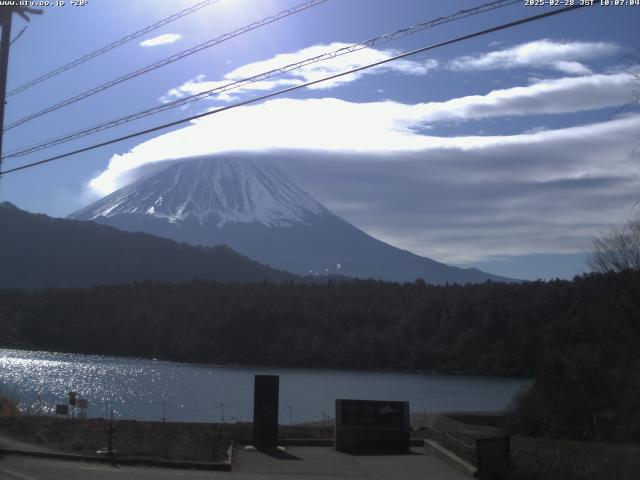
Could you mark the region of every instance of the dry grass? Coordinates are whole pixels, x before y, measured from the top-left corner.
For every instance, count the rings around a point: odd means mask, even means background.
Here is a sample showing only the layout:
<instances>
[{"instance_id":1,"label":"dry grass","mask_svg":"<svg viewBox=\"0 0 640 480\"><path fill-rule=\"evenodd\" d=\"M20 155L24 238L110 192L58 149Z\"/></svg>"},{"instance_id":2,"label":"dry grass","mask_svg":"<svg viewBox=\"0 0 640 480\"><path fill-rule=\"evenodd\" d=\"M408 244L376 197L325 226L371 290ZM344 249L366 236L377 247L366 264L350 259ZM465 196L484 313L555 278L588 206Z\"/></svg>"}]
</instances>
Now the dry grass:
<instances>
[{"instance_id":1,"label":"dry grass","mask_svg":"<svg viewBox=\"0 0 640 480\"><path fill-rule=\"evenodd\" d=\"M627 445L543 438L522 437L513 435L511 439L511 457L509 478L514 480L640 480L640 445ZM437 415L419 414L429 416L429 422L424 422L420 416L415 418L421 422L417 425L428 425L435 428L414 431L412 435L430 438L472 464L476 464L475 440L507 433L495 427L499 423L483 421L486 419L467 415ZM443 429L449 432L454 439L442 433ZM463 420L471 422L466 424ZM466 445L474 447L469 449Z\"/></svg>"},{"instance_id":2,"label":"dry grass","mask_svg":"<svg viewBox=\"0 0 640 480\"><path fill-rule=\"evenodd\" d=\"M231 441L229 435L220 430L218 425L195 423L168 423L128 421L114 421L113 448L119 456L158 458L168 460L221 461L226 459L226 451ZM97 450L106 449L108 438L108 422L100 419L79 419L27 416L18 416L9 418L0 418L0 433L14 439L46 447L55 450L90 455L95 455Z\"/></svg>"},{"instance_id":3,"label":"dry grass","mask_svg":"<svg viewBox=\"0 0 640 480\"><path fill-rule=\"evenodd\" d=\"M0 396L0 417L9 417L14 416L19 414L19 410L15 402L9 399Z\"/></svg>"},{"instance_id":4,"label":"dry grass","mask_svg":"<svg viewBox=\"0 0 640 480\"><path fill-rule=\"evenodd\" d=\"M421 431L419 432L413 432L411 437L418 437L427 438L434 441L455 454L469 463L475 466L477 461L476 454L475 442L478 437L464 434L458 434L455 441L443 434L430 431Z\"/></svg>"},{"instance_id":5,"label":"dry grass","mask_svg":"<svg viewBox=\"0 0 640 480\"><path fill-rule=\"evenodd\" d=\"M476 440L486 438L505 435L505 431L497 426L501 423L498 415L469 412L465 414L440 414L418 413L412 415L412 426L414 430L411 436L429 438L473 465L477 464L476 451Z\"/></svg>"},{"instance_id":6,"label":"dry grass","mask_svg":"<svg viewBox=\"0 0 640 480\"><path fill-rule=\"evenodd\" d=\"M227 450L232 442L249 443L252 436L252 423L220 424L167 422L153 422L122 420L113 422L113 449L117 451L116 455L123 457L154 458L169 460L205 461L212 462L227 460ZM77 419L36 416L17 416L13 417L0 418L0 434L21 441L35 444L56 450L95 456L97 450L106 449L108 434L108 422L101 419ZM280 438L333 438L333 428L318 426L279 426Z\"/></svg>"},{"instance_id":7,"label":"dry grass","mask_svg":"<svg viewBox=\"0 0 640 480\"><path fill-rule=\"evenodd\" d=\"M634 480L640 479L640 447L635 445L622 445L575 441L523 437L513 436L512 441L511 477L515 480Z\"/></svg>"}]
</instances>

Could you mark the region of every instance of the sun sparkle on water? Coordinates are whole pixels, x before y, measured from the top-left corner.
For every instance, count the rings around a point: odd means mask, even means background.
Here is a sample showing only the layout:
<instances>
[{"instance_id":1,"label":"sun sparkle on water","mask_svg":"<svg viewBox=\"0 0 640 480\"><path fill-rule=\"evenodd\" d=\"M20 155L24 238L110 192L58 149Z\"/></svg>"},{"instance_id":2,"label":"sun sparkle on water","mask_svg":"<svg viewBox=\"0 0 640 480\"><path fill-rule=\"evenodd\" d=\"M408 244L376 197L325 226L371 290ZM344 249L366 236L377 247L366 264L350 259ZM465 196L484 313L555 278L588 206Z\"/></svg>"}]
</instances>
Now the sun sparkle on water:
<instances>
[{"instance_id":1,"label":"sun sparkle on water","mask_svg":"<svg viewBox=\"0 0 640 480\"><path fill-rule=\"evenodd\" d=\"M113 408L115 417L142 420L161 420L165 403L167 418L176 421L216 422L221 418L220 404L224 404L224 412L230 412L234 420L242 421L251 420L253 405L253 377L256 373L281 375L280 394L282 405L293 405L299 413L298 421L321 420L324 413L332 414L335 398L359 398L364 397L409 400L413 411L475 410L492 411L504 409L518 389L528 384L529 380L457 376L349 371L215 366L166 362L142 359L0 349L0 393L15 398L28 413L50 413L56 403L66 403L68 390L77 390L79 398L89 399L88 417L103 417L106 409ZM282 413L282 421L288 421L288 412ZM227 421L232 418L225 413Z\"/></svg>"}]
</instances>

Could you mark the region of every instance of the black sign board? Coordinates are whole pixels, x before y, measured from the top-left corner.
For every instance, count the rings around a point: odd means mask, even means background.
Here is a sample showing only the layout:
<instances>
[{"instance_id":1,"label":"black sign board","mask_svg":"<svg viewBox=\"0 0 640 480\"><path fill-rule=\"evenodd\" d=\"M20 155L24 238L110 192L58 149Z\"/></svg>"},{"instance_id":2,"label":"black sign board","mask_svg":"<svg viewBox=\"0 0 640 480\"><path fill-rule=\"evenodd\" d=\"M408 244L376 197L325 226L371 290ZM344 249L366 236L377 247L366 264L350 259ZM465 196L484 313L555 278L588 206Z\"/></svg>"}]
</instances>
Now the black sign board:
<instances>
[{"instance_id":1,"label":"black sign board","mask_svg":"<svg viewBox=\"0 0 640 480\"><path fill-rule=\"evenodd\" d=\"M264 449L277 449L278 429L279 387L279 376L267 375L255 375L254 392L253 440L254 447Z\"/></svg>"},{"instance_id":2,"label":"black sign board","mask_svg":"<svg viewBox=\"0 0 640 480\"><path fill-rule=\"evenodd\" d=\"M360 450L368 450L406 452L410 450L409 403L397 401L360 400L350 399L336 399L336 421L335 448L340 451L353 452Z\"/></svg>"},{"instance_id":3,"label":"black sign board","mask_svg":"<svg viewBox=\"0 0 640 480\"><path fill-rule=\"evenodd\" d=\"M342 424L348 426L373 426L396 427L403 427L405 422L404 402L355 400L343 400L340 404Z\"/></svg>"}]
</instances>

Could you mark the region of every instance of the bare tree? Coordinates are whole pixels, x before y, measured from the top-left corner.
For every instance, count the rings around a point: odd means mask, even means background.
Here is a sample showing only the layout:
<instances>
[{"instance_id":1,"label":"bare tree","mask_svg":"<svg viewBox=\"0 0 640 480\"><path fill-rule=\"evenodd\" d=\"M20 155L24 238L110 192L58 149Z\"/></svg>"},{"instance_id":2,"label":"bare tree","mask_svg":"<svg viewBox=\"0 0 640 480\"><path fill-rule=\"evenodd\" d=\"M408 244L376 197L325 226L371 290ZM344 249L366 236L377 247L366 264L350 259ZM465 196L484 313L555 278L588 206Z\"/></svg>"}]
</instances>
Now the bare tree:
<instances>
[{"instance_id":1,"label":"bare tree","mask_svg":"<svg viewBox=\"0 0 640 480\"><path fill-rule=\"evenodd\" d=\"M640 269L640 215L634 219L627 222L622 227L612 227L609 231L592 238L592 252L590 253L589 264L593 271L606 272L616 272L628 269Z\"/></svg>"},{"instance_id":2,"label":"bare tree","mask_svg":"<svg viewBox=\"0 0 640 480\"><path fill-rule=\"evenodd\" d=\"M620 227L613 227L608 231L592 238L592 251L589 256L588 264L594 272L616 272L628 269L640 269L640 215L636 215L635 219L630 220ZM623 59L629 64L625 71L632 77L629 86L633 91L631 100L624 106L624 111L629 111L640 106L640 46L636 46L634 52L627 54ZM633 151L636 152L640 150L640 133L637 143Z\"/></svg>"}]
</instances>

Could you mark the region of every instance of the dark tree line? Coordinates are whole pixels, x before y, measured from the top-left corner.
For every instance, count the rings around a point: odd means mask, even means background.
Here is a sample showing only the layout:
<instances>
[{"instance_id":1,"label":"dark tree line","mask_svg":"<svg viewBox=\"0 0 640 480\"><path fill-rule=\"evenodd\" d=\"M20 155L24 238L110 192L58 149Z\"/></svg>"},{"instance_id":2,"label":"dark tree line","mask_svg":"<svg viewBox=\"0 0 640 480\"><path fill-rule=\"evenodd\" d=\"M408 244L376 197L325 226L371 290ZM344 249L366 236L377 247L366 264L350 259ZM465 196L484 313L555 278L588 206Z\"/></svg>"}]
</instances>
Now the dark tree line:
<instances>
[{"instance_id":1,"label":"dark tree line","mask_svg":"<svg viewBox=\"0 0 640 480\"><path fill-rule=\"evenodd\" d=\"M621 346L637 342L640 272L628 272L577 277L572 281L533 282L520 284L489 283L463 286L430 286L421 281L399 284L374 281L332 282L325 285L259 284L227 284L197 281L184 284L148 283L80 289L56 289L39 292L0 291L0 340L7 344L21 343L36 348L75 352L150 357L182 361L293 366L428 370L518 375L532 375L540 361L548 352L565 350L570 346L587 345L613 365L620 354Z\"/></svg>"}]
</instances>

